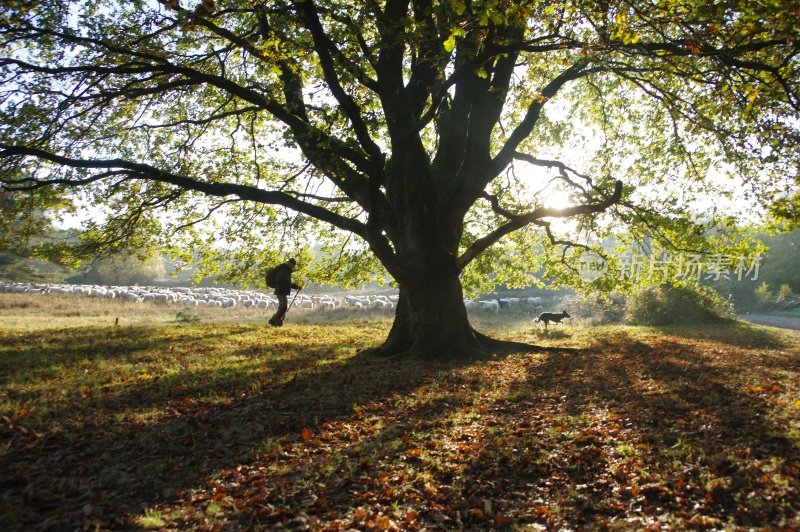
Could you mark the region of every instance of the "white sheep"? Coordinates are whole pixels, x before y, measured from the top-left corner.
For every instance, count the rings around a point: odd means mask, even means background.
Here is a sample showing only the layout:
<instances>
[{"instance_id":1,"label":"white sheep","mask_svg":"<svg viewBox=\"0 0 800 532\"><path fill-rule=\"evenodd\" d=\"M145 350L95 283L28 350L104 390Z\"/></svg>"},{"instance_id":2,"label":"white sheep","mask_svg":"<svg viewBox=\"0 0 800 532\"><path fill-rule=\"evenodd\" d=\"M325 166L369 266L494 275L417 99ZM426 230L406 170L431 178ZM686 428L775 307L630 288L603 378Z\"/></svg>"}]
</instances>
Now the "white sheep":
<instances>
[{"instance_id":1,"label":"white sheep","mask_svg":"<svg viewBox=\"0 0 800 532\"><path fill-rule=\"evenodd\" d=\"M492 300L483 300L478 302L481 308L481 309L495 313L499 312L500 306L499 302L496 298Z\"/></svg>"}]
</instances>

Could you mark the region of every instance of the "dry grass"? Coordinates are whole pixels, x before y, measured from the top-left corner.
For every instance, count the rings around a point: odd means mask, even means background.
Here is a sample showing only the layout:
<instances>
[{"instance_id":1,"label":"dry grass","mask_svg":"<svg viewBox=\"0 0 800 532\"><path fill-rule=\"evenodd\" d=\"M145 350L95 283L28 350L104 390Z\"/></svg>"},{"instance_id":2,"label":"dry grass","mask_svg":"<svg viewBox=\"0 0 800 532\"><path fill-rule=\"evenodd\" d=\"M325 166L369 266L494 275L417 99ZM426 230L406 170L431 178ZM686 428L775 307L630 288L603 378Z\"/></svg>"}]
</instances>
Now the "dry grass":
<instances>
[{"instance_id":1,"label":"dry grass","mask_svg":"<svg viewBox=\"0 0 800 532\"><path fill-rule=\"evenodd\" d=\"M111 300L81 296L55 295L0 294L0 314L3 320L3 328L7 330L32 331L41 329L83 327L102 327L117 324L123 326L173 323L182 321L177 313L188 310L192 314L196 314L200 321L206 323L266 323L275 310L238 307L224 309L197 307L188 308L173 304L135 303L121 300ZM365 320L388 320L393 315L391 311L376 309L362 311L343 309L329 312L304 310L296 306L290 310L288 321L295 323L316 324Z\"/></svg>"}]
</instances>

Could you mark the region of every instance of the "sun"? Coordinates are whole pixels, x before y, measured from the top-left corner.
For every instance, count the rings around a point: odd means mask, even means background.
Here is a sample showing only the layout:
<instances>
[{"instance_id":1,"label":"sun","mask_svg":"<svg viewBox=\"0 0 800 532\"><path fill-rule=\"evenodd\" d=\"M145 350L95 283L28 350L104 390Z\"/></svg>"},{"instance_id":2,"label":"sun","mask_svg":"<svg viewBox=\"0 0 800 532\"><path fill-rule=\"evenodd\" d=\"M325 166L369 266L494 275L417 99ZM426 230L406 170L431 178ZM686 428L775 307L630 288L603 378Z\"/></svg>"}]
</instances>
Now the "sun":
<instances>
[{"instance_id":1,"label":"sun","mask_svg":"<svg viewBox=\"0 0 800 532\"><path fill-rule=\"evenodd\" d=\"M565 190L555 187L549 187L541 192L538 196L542 206L551 209L562 209L571 206L572 202L569 193Z\"/></svg>"}]
</instances>

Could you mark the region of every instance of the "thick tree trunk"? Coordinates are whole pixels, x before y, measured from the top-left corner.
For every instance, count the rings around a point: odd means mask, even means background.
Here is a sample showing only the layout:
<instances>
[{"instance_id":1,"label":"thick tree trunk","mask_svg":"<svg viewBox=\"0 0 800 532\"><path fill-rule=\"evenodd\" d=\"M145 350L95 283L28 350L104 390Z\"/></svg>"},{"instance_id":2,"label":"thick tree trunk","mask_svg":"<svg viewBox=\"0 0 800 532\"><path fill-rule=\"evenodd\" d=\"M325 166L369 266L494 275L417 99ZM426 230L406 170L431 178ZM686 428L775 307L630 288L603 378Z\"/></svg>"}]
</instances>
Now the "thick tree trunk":
<instances>
[{"instance_id":1,"label":"thick tree trunk","mask_svg":"<svg viewBox=\"0 0 800 532\"><path fill-rule=\"evenodd\" d=\"M440 260L432 259L435 254L432 248L428 248L430 252L404 263L405 278L398 281L400 285L400 297L396 310L394 323L384 344L373 352L378 355L390 357L407 355L428 359L442 358L451 359L486 359L496 354L548 350L539 346L516 342L493 339L473 329L469 321L463 297L458 268L452 254L439 254Z\"/></svg>"},{"instance_id":2,"label":"thick tree trunk","mask_svg":"<svg viewBox=\"0 0 800 532\"><path fill-rule=\"evenodd\" d=\"M463 293L459 276L461 272L457 259L462 230L463 216L451 203L441 203L438 198L446 193L439 189L430 173L430 164L424 148L417 138L400 137L393 140L400 143L393 147L398 155L392 159L387 179L387 197L397 216L387 217L393 224L386 226L386 235L392 242L391 250L378 246L379 238L374 239L373 250L399 283L400 297L392 329L378 353L387 356L410 355L425 358L469 358L489 356L487 337L475 333L470 325L463 299Z\"/></svg>"},{"instance_id":3,"label":"thick tree trunk","mask_svg":"<svg viewBox=\"0 0 800 532\"><path fill-rule=\"evenodd\" d=\"M489 355L485 344L481 342L469 323L457 269L453 263L443 266L441 262L425 260L425 266L420 268L404 282L400 282L400 299L396 309L395 320L386 341L379 351L381 355L389 356L402 355L411 355L427 358L452 358L485 357Z\"/></svg>"},{"instance_id":4,"label":"thick tree trunk","mask_svg":"<svg viewBox=\"0 0 800 532\"><path fill-rule=\"evenodd\" d=\"M538 352L542 351L574 353L574 348L554 348L492 338L472 328L469 322L458 276L450 276L445 279L437 275L438 282L425 283L410 289L401 287L399 302L396 309L395 321L384 344L373 352L381 357L412 356L427 359L484 359L513 352Z\"/></svg>"}]
</instances>

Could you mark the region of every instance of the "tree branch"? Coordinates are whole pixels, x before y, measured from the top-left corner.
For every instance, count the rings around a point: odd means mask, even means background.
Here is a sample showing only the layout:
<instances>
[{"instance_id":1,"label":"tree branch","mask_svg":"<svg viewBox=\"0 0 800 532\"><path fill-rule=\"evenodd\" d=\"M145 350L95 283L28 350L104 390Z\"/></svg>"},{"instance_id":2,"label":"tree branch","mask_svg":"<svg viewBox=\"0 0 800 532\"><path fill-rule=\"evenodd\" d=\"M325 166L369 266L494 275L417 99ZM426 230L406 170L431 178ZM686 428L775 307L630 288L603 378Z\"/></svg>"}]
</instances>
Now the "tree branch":
<instances>
[{"instance_id":1,"label":"tree branch","mask_svg":"<svg viewBox=\"0 0 800 532\"><path fill-rule=\"evenodd\" d=\"M331 91L339 104L349 119L358 140L372 160L373 172L382 170L383 155L380 149L372 139L362 116L360 108L350 94L342 87L331 51L336 48L326 33L321 23L313 0L304 0L294 7L303 13L306 27L310 32L314 41L314 47L319 58L324 75Z\"/></svg>"},{"instance_id":2,"label":"tree branch","mask_svg":"<svg viewBox=\"0 0 800 532\"><path fill-rule=\"evenodd\" d=\"M423 128L435 118L441 104L445 99L449 90L467 75L471 74L483 65L500 55L515 54L524 51L534 53L541 53L552 51L569 50L586 46L573 40L545 45L535 45L531 43L553 38L553 35L548 35L518 46L497 46L490 52L485 52L473 58L458 65L445 81L437 85L431 93L431 104L419 120L419 129Z\"/></svg>"},{"instance_id":3,"label":"tree branch","mask_svg":"<svg viewBox=\"0 0 800 532\"><path fill-rule=\"evenodd\" d=\"M209 209L205 216L185 223L177 226L173 229L175 233L201 223L207 220L219 209L228 204L229 204L243 200L235 199L228 199L220 202L216 205Z\"/></svg>"},{"instance_id":4,"label":"tree branch","mask_svg":"<svg viewBox=\"0 0 800 532\"><path fill-rule=\"evenodd\" d=\"M415 23L415 31L413 35L413 40L410 44L413 51L411 61L411 75L406 87L409 95L409 99L415 115L419 116L424 108L426 100L431 94L431 90L436 84L436 80L440 75L443 79L447 55L442 45L433 14L434 9L430 0L412 0Z\"/></svg>"},{"instance_id":5,"label":"tree branch","mask_svg":"<svg viewBox=\"0 0 800 532\"><path fill-rule=\"evenodd\" d=\"M540 207L525 215L514 215L506 211L506 214L510 214L510 221L474 242L458 259L458 265L462 269L473 260L482 252L510 233L528 225L538 222L547 217L563 218L581 215L603 212L621 200L623 184L619 180L615 182L614 191L602 201L559 209Z\"/></svg>"},{"instance_id":6,"label":"tree branch","mask_svg":"<svg viewBox=\"0 0 800 532\"><path fill-rule=\"evenodd\" d=\"M166 172L149 165L127 161L122 159L98 160L76 159L63 156L35 148L0 144L0 158L21 157L33 157L49 161L64 166L87 169L119 169L114 172L126 171L132 178L171 184L183 189L195 191L217 197L236 196L242 199L259 203L280 205L323 221L342 229L366 237L366 226L362 223L342 216L321 207L300 200L284 192L268 191L251 186L232 183L207 182ZM38 181L40 188L54 185L79 186L86 184L86 180L97 181L100 177L94 177L80 180L58 179Z\"/></svg>"},{"instance_id":7,"label":"tree branch","mask_svg":"<svg viewBox=\"0 0 800 532\"><path fill-rule=\"evenodd\" d=\"M554 96L566 83L597 71L596 69L586 69L592 60L582 56L576 62L553 79L540 92L540 97L536 99L529 105L525 116L513 131L504 145L492 161L487 174L493 177L501 172L513 159L519 145L531 134L546 101Z\"/></svg>"},{"instance_id":8,"label":"tree branch","mask_svg":"<svg viewBox=\"0 0 800 532\"><path fill-rule=\"evenodd\" d=\"M55 75L81 73L99 75L122 75L155 73L179 75L196 84L206 84L217 88L231 95L251 103L255 106L266 111L289 127L298 139L299 144L308 158L329 176L332 181L347 194L353 197L366 209L370 210L370 193L365 179L342 163L342 159L352 162L361 172L368 174L375 171L376 165L365 158L362 152L325 133L274 100L266 97L252 88L245 87L223 76L204 72L185 66L178 66L167 63L156 65L144 65L140 64L109 67L85 65L71 66L42 66L15 59L2 59L0 66L14 65L32 72Z\"/></svg>"},{"instance_id":9,"label":"tree branch","mask_svg":"<svg viewBox=\"0 0 800 532\"><path fill-rule=\"evenodd\" d=\"M573 174L586 182L591 189L598 190L594 185L591 177L582 174L559 161L551 160L539 159L527 154L516 152L514 158L528 163L532 165L549 168L557 168L559 171L559 177L575 188L579 189L585 196L589 192L583 187L568 177L568 172Z\"/></svg>"}]
</instances>

